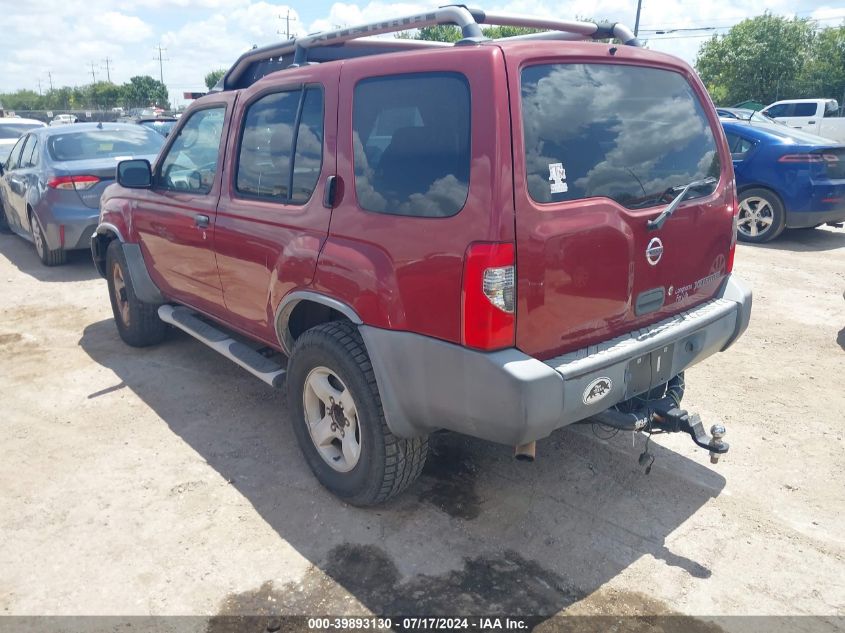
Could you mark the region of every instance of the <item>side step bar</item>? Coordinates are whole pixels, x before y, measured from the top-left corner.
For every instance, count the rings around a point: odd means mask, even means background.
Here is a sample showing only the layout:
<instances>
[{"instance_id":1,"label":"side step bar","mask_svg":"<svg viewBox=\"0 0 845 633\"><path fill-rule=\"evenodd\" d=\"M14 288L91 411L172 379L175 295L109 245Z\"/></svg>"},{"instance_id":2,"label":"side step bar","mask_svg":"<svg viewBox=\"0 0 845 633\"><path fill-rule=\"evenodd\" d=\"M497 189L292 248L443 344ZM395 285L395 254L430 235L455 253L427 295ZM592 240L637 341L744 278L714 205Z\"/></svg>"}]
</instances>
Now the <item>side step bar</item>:
<instances>
[{"instance_id":1,"label":"side step bar","mask_svg":"<svg viewBox=\"0 0 845 633\"><path fill-rule=\"evenodd\" d=\"M243 368L269 385L278 388L284 383L286 369L274 361L263 356L246 345L233 339L229 335L200 319L188 308L165 304L159 307L158 314L163 321L182 330Z\"/></svg>"}]
</instances>

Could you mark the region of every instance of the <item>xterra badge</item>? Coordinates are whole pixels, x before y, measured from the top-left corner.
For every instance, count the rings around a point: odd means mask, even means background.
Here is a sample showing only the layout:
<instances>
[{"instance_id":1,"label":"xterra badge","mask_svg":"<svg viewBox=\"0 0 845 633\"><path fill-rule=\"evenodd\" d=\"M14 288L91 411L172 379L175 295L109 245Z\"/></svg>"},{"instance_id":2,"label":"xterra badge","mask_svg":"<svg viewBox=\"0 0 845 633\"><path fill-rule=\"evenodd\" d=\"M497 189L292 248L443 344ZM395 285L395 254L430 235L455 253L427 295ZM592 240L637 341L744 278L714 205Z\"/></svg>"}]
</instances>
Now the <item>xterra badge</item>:
<instances>
[{"instance_id":1,"label":"xterra badge","mask_svg":"<svg viewBox=\"0 0 845 633\"><path fill-rule=\"evenodd\" d=\"M592 404L602 399L611 391L612 385L612 380L608 377L600 377L591 382L584 391L583 396L583 402L586 406Z\"/></svg>"}]
</instances>

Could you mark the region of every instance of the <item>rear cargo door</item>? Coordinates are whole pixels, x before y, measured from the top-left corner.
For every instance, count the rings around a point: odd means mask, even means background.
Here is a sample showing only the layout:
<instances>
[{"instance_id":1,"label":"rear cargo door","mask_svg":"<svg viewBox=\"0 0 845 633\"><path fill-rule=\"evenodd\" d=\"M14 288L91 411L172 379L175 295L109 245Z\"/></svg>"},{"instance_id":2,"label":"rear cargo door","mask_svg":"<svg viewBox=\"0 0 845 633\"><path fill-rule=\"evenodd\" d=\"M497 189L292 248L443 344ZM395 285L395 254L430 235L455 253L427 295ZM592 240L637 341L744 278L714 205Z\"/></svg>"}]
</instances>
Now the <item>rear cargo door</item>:
<instances>
[{"instance_id":1,"label":"rear cargo door","mask_svg":"<svg viewBox=\"0 0 845 633\"><path fill-rule=\"evenodd\" d=\"M678 313L713 296L724 276L731 241L733 172L721 129L701 86L684 68L646 66L648 53L632 49L595 62L595 44L575 45L591 52L590 57L560 58L560 46L542 44L523 58L508 56L514 131L515 191L518 277L517 346L534 357L547 358L619 336ZM686 184L711 177L712 183L689 191L687 198L660 229L648 229L647 222L660 214ZM620 58L624 55L642 60L636 64ZM557 50L557 58L537 56Z\"/></svg>"}]
</instances>

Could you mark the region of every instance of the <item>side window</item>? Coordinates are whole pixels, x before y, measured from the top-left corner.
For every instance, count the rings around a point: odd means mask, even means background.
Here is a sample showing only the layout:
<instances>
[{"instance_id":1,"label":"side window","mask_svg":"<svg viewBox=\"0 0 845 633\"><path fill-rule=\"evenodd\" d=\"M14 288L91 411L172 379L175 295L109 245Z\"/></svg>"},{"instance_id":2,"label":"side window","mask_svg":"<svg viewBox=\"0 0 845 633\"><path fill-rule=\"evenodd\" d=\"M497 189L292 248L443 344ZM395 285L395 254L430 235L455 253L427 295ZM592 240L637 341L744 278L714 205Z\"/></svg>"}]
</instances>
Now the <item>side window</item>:
<instances>
[{"instance_id":1,"label":"side window","mask_svg":"<svg viewBox=\"0 0 845 633\"><path fill-rule=\"evenodd\" d=\"M305 91L299 90L275 93L264 96L249 106L245 118L237 168L236 189L241 194L287 203L303 204L309 200L317 183L322 163L323 133L323 100L321 88L309 86Z\"/></svg>"},{"instance_id":2,"label":"side window","mask_svg":"<svg viewBox=\"0 0 845 633\"><path fill-rule=\"evenodd\" d=\"M295 144L296 149L293 170L291 199L295 203L305 203L310 198L317 183L322 165L323 129L323 102L322 91L316 88L308 88L304 97L297 137Z\"/></svg>"},{"instance_id":3,"label":"side window","mask_svg":"<svg viewBox=\"0 0 845 633\"><path fill-rule=\"evenodd\" d=\"M795 103L794 106L794 111L792 116L799 117L811 117L815 115L818 107L815 103Z\"/></svg>"},{"instance_id":4,"label":"side window","mask_svg":"<svg viewBox=\"0 0 845 633\"><path fill-rule=\"evenodd\" d=\"M423 217L446 217L455 215L463 208L468 194L470 167L470 90L466 78L459 73L439 72L390 76L363 80L355 87L353 105L353 130L355 187L359 206L365 210L396 215Z\"/></svg>"},{"instance_id":5,"label":"side window","mask_svg":"<svg viewBox=\"0 0 845 633\"><path fill-rule=\"evenodd\" d=\"M38 138L34 135L30 135L24 148L21 155L20 166L22 168L27 168L36 166L37 164Z\"/></svg>"},{"instance_id":6,"label":"side window","mask_svg":"<svg viewBox=\"0 0 845 633\"><path fill-rule=\"evenodd\" d=\"M823 116L826 118L839 117L839 113L840 111L835 101L829 101L825 103L824 112Z\"/></svg>"},{"instance_id":7,"label":"side window","mask_svg":"<svg viewBox=\"0 0 845 633\"><path fill-rule=\"evenodd\" d=\"M24 144L28 137L21 137L13 148L5 164L4 168L7 170L17 169Z\"/></svg>"},{"instance_id":8,"label":"side window","mask_svg":"<svg viewBox=\"0 0 845 633\"><path fill-rule=\"evenodd\" d=\"M766 110L766 112L770 117L777 118L791 116L793 115L791 113L793 108L793 104L778 104Z\"/></svg>"},{"instance_id":9,"label":"side window","mask_svg":"<svg viewBox=\"0 0 845 633\"><path fill-rule=\"evenodd\" d=\"M727 131L726 136L733 160L743 160L747 154L754 146L753 142L738 135L728 132Z\"/></svg>"},{"instance_id":10,"label":"side window","mask_svg":"<svg viewBox=\"0 0 845 633\"><path fill-rule=\"evenodd\" d=\"M195 112L181 129L160 166L156 183L160 188L204 194L210 191L216 175L220 141L222 134L225 115L225 106L220 105Z\"/></svg>"}]
</instances>

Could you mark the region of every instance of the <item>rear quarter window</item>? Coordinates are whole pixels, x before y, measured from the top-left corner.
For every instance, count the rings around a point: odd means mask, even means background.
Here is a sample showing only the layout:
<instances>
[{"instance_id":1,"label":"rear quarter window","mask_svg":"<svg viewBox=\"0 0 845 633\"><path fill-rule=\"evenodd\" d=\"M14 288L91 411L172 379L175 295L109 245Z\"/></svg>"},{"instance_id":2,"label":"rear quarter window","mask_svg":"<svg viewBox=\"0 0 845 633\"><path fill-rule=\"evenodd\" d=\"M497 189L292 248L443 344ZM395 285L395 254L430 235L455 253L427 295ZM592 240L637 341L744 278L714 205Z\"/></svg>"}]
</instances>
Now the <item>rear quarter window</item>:
<instances>
[{"instance_id":1,"label":"rear quarter window","mask_svg":"<svg viewBox=\"0 0 845 633\"><path fill-rule=\"evenodd\" d=\"M388 214L419 217L448 217L457 214L465 204L468 193L470 166L470 90L466 79L461 73L418 73L374 78L361 81L355 88L353 106L353 130L355 186L359 206L365 210Z\"/></svg>"},{"instance_id":2,"label":"rear quarter window","mask_svg":"<svg viewBox=\"0 0 845 633\"><path fill-rule=\"evenodd\" d=\"M670 189L709 177L720 177L720 161L713 133L700 102L684 77L672 71L617 64L551 64L526 67L520 75L527 183L530 197L541 204L595 197L607 197L629 208L643 208L667 203L673 198ZM688 198L710 195L716 184L690 191Z\"/></svg>"}]
</instances>

